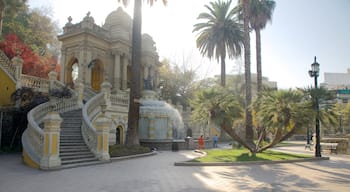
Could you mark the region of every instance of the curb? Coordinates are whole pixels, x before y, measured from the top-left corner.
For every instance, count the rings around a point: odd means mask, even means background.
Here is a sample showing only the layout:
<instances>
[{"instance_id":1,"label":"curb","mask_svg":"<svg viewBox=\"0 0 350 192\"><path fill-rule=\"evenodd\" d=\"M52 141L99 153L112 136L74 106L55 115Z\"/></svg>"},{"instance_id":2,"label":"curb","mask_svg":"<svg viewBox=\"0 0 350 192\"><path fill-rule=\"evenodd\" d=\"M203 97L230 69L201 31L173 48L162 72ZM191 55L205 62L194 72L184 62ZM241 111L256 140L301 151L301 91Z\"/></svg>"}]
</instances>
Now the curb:
<instances>
[{"instance_id":1,"label":"curb","mask_svg":"<svg viewBox=\"0 0 350 192\"><path fill-rule=\"evenodd\" d=\"M326 160L330 160L330 158L328 157L315 157L311 158L307 158L291 160L287 160L267 161L256 161L236 162L209 162L205 163L201 162L175 162L174 165L177 166L230 166L249 165L258 165L271 164L288 163L307 162L317 161Z\"/></svg>"},{"instance_id":2,"label":"curb","mask_svg":"<svg viewBox=\"0 0 350 192\"><path fill-rule=\"evenodd\" d=\"M111 157L110 160L112 162L119 161L123 160L136 158L140 157L144 157L154 155L158 154L157 153L156 151L152 151L152 152L140 154L133 155L127 156L115 157Z\"/></svg>"}]
</instances>

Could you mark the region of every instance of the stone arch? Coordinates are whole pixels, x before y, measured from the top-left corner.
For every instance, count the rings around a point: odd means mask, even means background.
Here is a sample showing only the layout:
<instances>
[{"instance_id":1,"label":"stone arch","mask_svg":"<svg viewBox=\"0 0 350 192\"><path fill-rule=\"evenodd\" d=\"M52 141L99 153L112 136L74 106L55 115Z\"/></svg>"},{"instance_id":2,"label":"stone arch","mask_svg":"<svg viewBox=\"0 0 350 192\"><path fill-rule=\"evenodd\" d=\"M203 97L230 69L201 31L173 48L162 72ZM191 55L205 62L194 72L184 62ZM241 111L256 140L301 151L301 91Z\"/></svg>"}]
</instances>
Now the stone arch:
<instances>
[{"instance_id":1,"label":"stone arch","mask_svg":"<svg viewBox=\"0 0 350 192\"><path fill-rule=\"evenodd\" d=\"M72 88L74 87L74 81L72 75L73 69L73 65L80 67L79 66L79 60L75 57L71 57L65 68L65 83Z\"/></svg>"},{"instance_id":2,"label":"stone arch","mask_svg":"<svg viewBox=\"0 0 350 192\"><path fill-rule=\"evenodd\" d=\"M104 80L104 67L103 62L99 59L94 59L89 63L89 67L91 68L91 88L97 91L98 91L102 88L100 86L101 84Z\"/></svg>"},{"instance_id":3,"label":"stone arch","mask_svg":"<svg viewBox=\"0 0 350 192\"><path fill-rule=\"evenodd\" d=\"M123 144L124 142L123 134L123 130L124 130L122 125L118 125L116 128L116 133L115 131L116 136L116 140L115 141L117 145L119 144Z\"/></svg>"}]
</instances>

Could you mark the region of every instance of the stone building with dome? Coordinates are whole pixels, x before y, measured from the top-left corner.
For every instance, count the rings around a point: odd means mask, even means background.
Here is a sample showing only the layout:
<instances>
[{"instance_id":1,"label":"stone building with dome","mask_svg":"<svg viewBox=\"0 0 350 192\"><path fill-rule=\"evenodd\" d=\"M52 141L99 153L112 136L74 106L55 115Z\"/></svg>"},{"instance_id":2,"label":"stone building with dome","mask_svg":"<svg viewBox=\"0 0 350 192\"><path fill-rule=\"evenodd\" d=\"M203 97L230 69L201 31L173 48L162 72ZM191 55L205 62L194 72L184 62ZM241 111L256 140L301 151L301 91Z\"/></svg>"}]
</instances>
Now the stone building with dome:
<instances>
[{"instance_id":1,"label":"stone building with dome","mask_svg":"<svg viewBox=\"0 0 350 192\"><path fill-rule=\"evenodd\" d=\"M62 82L73 87L79 86L96 91L100 91L102 82L106 80L112 85L112 92L125 91L129 88L129 84L131 77L131 56L132 20L130 16L120 7L108 15L103 26L96 25L92 16L88 13L81 22L73 24L71 16L63 29L63 33L57 37L62 42L61 57L60 61L61 67L60 78ZM141 82L145 79L151 79L153 85L157 85L159 73L158 70L160 64L158 55L156 51L155 43L150 35L144 33L142 37Z\"/></svg>"}]
</instances>

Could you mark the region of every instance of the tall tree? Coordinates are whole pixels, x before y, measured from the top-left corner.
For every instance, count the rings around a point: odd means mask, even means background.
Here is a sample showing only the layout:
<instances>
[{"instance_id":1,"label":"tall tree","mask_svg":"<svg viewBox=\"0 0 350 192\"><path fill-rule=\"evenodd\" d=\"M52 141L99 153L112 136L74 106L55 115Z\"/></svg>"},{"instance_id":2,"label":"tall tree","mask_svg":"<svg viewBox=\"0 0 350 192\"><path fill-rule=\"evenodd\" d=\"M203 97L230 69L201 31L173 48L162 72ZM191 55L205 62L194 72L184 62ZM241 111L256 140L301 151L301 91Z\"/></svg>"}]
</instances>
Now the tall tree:
<instances>
[{"instance_id":1,"label":"tall tree","mask_svg":"<svg viewBox=\"0 0 350 192\"><path fill-rule=\"evenodd\" d=\"M251 68L250 70L251 64L250 59L251 55L250 46L250 33L249 27L250 5L250 0L240 0L239 5L243 6L243 12L244 44L244 57L245 79L245 90L246 94L245 95L246 97L245 102L246 100L245 113L246 136L246 140L252 147L253 149L254 145L254 141L253 143L254 135L254 134L252 122L252 112L250 108L251 100L252 102L251 83Z\"/></svg>"},{"instance_id":2,"label":"tall tree","mask_svg":"<svg viewBox=\"0 0 350 192\"><path fill-rule=\"evenodd\" d=\"M49 47L57 50L59 47L59 42L56 35L60 32L58 25L47 15L50 10L38 9L30 9L26 6L16 17L11 17L8 15L4 15L3 30L3 35L5 36L9 34L15 34L26 44L31 47L32 50L37 53ZM50 50L48 48L47 54Z\"/></svg>"},{"instance_id":3,"label":"tall tree","mask_svg":"<svg viewBox=\"0 0 350 192\"><path fill-rule=\"evenodd\" d=\"M142 20L142 0L135 0L134 3L133 21L132 36L132 49L131 66L132 80L131 78L130 93L128 119L128 128L126 138L126 145L129 146L139 145L138 129L139 121L140 100L141 96L140 91L141 91L140 82L141 55L141 44L142 38L141 34ZM118 2L122 2L125 6L129 4L129 0L118 0ZM157 0L146 0L152 6ZM163 0L163 3L166 4L168 0Z\"/></svg>"},{"instance_id":4,"label":"tall tree","mask_svg":"<svg viewBox=\"0 0 350 192\"><path fill-rule=\"evenodd\" d=\"M0 37L2 34L2 23L3 17L6 13L6 15L10 15L12 16L16 14L21 8L23 8L26 2L26 0L0 0Z\"/></svg>"},{"instance_id":5,"label":"tall tree","mask_svg":"<svg viewBox=\"0 0 350 192\"><path fill-rule=\"evenodd\" d=\"M198 48L200 52L203 56L206 56L210 59L214 57L218 62L221 61L221 86L225 87L226 81L225 77L226 73L225 66L225 61L227 54L229 58L241 55L241 47L243 43L243 38L242 25L238 23L238 20L235 16L235 11L231 7L231 0L226 2L219 0L215 2L210 2L210 7L209 5L205 5L209 12L207 13L200 13L197 19L202 19L206 21L194 25L193 32L199 32L196 42Z\"/></svg>"},{"instance_id":6,"label":"tall tree","mask_svg":"<svg viewBox=\"0 0 350 192\"><path fill-rule=\"evenodd\" d=\"M272 21L272 16L276 3L272 0L250 0L251 3L250 8L250 14L249 19L251 28L255 31L256 39L256 51L257 73L257 89L258 93L261 93L262 89L262 74L261 53L261 38L260 31L266 27L267 22Z\"/></svg>"}]
</instances>

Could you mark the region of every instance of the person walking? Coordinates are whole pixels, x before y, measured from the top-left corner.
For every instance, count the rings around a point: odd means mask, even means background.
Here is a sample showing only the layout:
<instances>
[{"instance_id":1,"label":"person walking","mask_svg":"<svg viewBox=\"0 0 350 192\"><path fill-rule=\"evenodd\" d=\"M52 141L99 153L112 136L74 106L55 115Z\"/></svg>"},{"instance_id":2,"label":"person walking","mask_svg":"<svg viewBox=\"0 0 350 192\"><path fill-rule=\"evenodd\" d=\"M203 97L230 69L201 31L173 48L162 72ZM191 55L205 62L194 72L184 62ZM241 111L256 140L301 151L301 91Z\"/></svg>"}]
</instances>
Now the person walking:
<instances>
[{"instance_id":1,"label":"person walking","mask_svg":"<svg viewBox=\"0 0 350 192\"><path fill-rule=\"evenodd\" d=\"M204 140L203 135L201 135L198 140L198 148L199 150L204 149Z\"/></svg>"},{"instance_id":2,"label":"person walking","mask_svg":"<svg viewBox=\"0 0 350 192\"><path fill-rule=\"evenodd\" d=\"M219 146L217 144L218 140L218 136L216 135L214 135L213 138L213 148L217 148Z\"/></svg>"}]
</instances>

